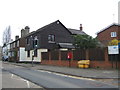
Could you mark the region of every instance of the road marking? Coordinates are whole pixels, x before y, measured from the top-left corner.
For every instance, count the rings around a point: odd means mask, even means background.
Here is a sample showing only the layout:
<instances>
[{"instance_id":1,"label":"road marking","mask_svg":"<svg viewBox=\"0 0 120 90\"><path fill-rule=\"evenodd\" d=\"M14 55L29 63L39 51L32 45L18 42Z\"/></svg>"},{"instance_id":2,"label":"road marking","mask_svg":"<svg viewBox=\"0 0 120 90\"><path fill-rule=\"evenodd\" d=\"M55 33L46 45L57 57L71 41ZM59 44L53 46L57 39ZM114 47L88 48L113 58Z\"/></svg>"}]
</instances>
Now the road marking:
<instances>
[{"instance_id":1,"label":"road marking","mask_svg":"<svg viewBox=\"0 0 120 90\"><path fill-rule=\"evenodd\" d=\"M53 72L41 70L34 70L37 71L49 73L51 73Z\"/></svg>"},{"instance_id":2,"label":"road marking","mask_svg":"<svg viewBox=\"0 0 120 90\"><path fill-rule=\"evenodd\" d=\"M27 86L27 88L31 88L30 87L29 81L22 78L16 75L12 74L11 73L11 78L16 80L20 80L26 82ZM16 76L20 78L18 79L13 77Z\"/></svg>"},{"instance_id":3,"label":"road marking","mask_svg":"<svg viewBox=\"0 0 120 90\"><path fill-rule=\"evenodd\" d=\"M11 74L11 78L13 78L13 74Z\"/></svg>"},{"instance_id":4,"label":"road marking","mask_svg":"<svg viewBox=\"0 0 120 90\"><path fill-rule=\"evenodd\" d=\"M30 84L29 81L21 78L21 80L22 80L27 83L27 88L30 88Z\"/></svg>"},{"instance_id":5,"label":"road marking","mask_svg":"<svg viewBox=\"0 0 120 90\"><path fill-rule=\"evenodd\" d=\"M57 73L52 73L59 76L68 77L68 75Z\"/></svg>"},{"instance_id":6,"label":"road marking","mask_svg":"<svg viewBox=\"0 0 120 90\"><path fill-rule=\"evenodd\" d=\"M76 79L80 79L87 80L96 81L94 79L81 77L69 75L67 75L59 73L47 71L41 70L35 70L37 71L49 73L51 73L59 76L72 78Z\"/></svg>"}]
</instances>

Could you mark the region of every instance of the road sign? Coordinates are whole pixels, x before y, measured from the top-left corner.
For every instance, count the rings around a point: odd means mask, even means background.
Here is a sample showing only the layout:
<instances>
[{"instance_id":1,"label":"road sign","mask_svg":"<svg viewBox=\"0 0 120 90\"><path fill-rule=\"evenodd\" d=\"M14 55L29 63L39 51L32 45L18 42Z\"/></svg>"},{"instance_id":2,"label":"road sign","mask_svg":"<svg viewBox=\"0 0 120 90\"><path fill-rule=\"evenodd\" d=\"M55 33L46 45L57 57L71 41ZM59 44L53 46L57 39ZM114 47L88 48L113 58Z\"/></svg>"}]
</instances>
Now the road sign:
<instances>
[{"instance_id":1,"label":"road sign","mask_svg":"<svg viewBox=\"0 0 120 90\"><path fill-rule=\"evenodd\" d=\"M119 54L119 50L118 45L113 45L115 46L108 46L108 54Z\"/></svg>"},{"instance_id":2,"label":"road sign","mask_svg":"<svg viewBox=\"0 0 120 90\"><path fill-rule=\"evenodd\" d=\"M120 48L120 41L118 44L119 50Z\"/></svg>"}]
</instances>

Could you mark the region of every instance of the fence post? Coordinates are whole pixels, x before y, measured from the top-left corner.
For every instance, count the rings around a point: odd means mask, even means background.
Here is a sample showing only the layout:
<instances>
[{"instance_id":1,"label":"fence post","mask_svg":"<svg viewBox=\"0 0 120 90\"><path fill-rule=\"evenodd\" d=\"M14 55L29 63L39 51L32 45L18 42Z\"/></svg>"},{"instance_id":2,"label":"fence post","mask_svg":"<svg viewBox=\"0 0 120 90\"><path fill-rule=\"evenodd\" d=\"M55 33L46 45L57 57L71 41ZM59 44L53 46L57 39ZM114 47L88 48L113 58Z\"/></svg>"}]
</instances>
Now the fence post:
<instances>
[{"instance_id":1,"label":"fence post","mask_svg":"<svg viewBox=\"0 0 120 90\"><path fill-rule=\"evenodd\" d=\"M85 49L86 53L86 60L89 60L89 49Z\"/></svg>"},{"instance_id":2,"label":"fence post","mask_svg":"<svg viewBox=\"0 0 120 90\"><path fill-rule=\"evenodd\" d=\"M62 51L58 50L59 54L59 62L58 60L60 67L61 65L61 52Z\"/></svg>"},{"instance_id":3,"label":"fence post","mask_svg":"<svg viewBox=\"0 0 120 90\"><path fill-rule=\"evenodd\" d=\"M106 52L104 54L105 58L105 62L106 62L110 61L108 59L108 51L106 47L104 51Z\"/></svg>"},{"instance_id":4,"label":"fence post","mask_svg":"<svg viewBox=\"0 0 120 90\"><path fill-rule=\"evenodd\" d=\"M49 64L51 64L51 52L49 50L48 54L49 52Z\"/></svg>"}]
</instances>

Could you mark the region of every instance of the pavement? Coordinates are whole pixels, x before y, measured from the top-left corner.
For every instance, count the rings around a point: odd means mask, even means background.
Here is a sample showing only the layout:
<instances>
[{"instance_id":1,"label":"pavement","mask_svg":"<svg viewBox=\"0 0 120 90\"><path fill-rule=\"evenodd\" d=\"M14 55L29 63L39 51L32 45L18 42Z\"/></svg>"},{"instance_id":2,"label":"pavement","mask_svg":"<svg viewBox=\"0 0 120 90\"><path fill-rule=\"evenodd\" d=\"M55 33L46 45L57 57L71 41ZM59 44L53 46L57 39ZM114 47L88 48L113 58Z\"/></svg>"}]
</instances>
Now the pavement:
<instances>
[{"instance_id":1,"label":"pavement","mask_svg":"<svg viewBox=\"0 0 120 90\"><path fill-rule=\"evenodd\" d=\"M25 67L30 68L28 69L43 70L53 72L64 74L69 75L82 77L86 78L99 79L120 79L120 77L119 73L117 69L95 69L91 68L85 69L78 68L68 67L54 66L48 65L34 64L33 63L33 67L31 63L17 63L9 62L5 62L3 63L10 64L8 63L12 64Z\"/></svg>"},{"instance_id":2,"label":"pavement","mask_svg":"<svg viewBox=\"0 0 120 90\"><path fill-rule=\"evenodd\" d=\"M42 88L42 87L35 84L29 81L18 76L14 74L12 74L6 71L2 70L2 88Z\"/></svg>"}]
</instances>

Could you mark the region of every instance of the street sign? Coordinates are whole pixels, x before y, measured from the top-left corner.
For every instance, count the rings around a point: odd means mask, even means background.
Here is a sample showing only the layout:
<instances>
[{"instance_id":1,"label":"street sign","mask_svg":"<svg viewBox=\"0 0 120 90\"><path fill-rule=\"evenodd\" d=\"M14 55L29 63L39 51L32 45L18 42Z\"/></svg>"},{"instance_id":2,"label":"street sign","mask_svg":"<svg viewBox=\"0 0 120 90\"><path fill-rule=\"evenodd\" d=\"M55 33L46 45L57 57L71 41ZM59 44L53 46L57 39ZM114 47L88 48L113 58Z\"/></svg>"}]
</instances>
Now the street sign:
<instances>
[{"instance_id":1,"label":"street sign","mask_svg":"<svg viewBox=\"0 0 120 90\"><path fill-rule=\"evenodd\" d=\"M120 41L118 44L119 50L120 48Z\"/></svg>"},{"instance_id":2,"label":"street sign","mask_svg":"<svg viewBox=\"0 0 120 90\"><path fill-rule=\"evenodd\" d=\"M113 45L115 46L108 46L108 54L119 54L119 50L118 45Z\"/></svg>"}]
</instances>

